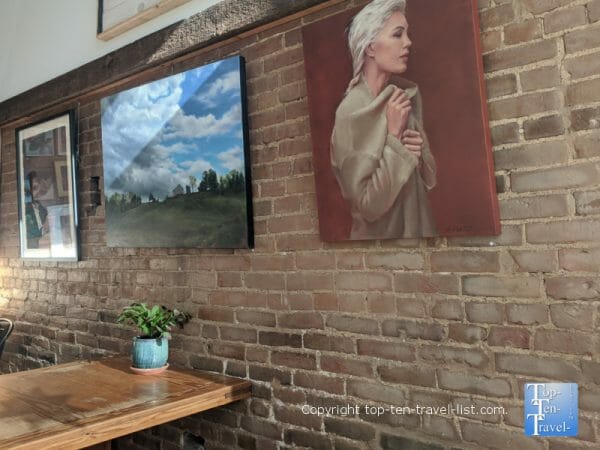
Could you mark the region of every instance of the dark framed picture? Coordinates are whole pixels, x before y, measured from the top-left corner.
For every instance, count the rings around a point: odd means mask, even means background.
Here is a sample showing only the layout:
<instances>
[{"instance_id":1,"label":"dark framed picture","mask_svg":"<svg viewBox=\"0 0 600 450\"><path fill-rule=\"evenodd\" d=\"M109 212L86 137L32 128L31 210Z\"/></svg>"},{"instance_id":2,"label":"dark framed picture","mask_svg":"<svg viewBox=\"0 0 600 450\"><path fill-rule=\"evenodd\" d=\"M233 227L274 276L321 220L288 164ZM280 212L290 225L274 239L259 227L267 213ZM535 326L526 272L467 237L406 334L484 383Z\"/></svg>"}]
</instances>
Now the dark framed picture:
<instances>
[{"instance_id":1,"label":"dark framed picture","mask_svg":"<svg viewBox=\"0 0 600 450\"><path fill-rule=\"evenodd\" d=\"M142 85L102 99L101 110L107 245L113 247L154 247L247 248L253 246L253 234L248 133L246 118L244 61L241 57L231 57Z\"/></svg>"},{"instance_id":2,"label":"dark framed picture","mask_svg":"<svg viewBox=\"0 0 600 450\"><path fill-rule=\"evenodd\" d=\"M73 110L59 116L20 128L16 130L20 251L21 257L34 259L75 261L79 258L78 239L78 225L75 174L76 170L74 118Z\"/></svg>"},{"instance_id":3,"label":"dark framed picture","mask_svg":"<svg viewBox=\"0 0 600 450\"><path fill-rule=\"evenodd\" d=\"M476 0L373 0L365 5L305 26L302 30L321 239L328 241L359 240L444 236L495 235L501 233L484 86Z\"/></svg>"}]
</instances>

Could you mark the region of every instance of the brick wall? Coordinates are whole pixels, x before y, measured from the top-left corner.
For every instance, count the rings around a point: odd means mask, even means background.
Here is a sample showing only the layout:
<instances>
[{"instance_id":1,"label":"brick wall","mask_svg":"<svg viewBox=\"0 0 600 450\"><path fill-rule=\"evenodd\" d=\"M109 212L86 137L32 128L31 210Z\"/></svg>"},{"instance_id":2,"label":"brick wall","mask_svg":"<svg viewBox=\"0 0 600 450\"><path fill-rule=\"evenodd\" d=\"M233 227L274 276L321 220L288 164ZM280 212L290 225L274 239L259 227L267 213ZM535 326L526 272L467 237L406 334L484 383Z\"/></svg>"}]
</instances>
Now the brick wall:
<instances>
[{"instance_id":1,"label":"brick wall","mask_svg":"<svg viewBox=\"0 0 600 450\"><path fill-rule=\"evenodd\" d=\"M103 209L90 207L86 180L102 173L99 104L97 97L74 103L80 126L80 184L82 261L75 263L24 262L18 258L14 129L2 128L0 280L0 313L17 319L16 330L0 363L1 370L18 370L77 359L128 352L133 331L114 324L117 311L134 300L160 301L192 311L195 319L173 338L171 360L182 365L249 378L254 382L254 397L249 401L189 418L120 440L118 448L175 449L184 440L190 448L200 435L210 448L421 449L498 449L567 450L598 447L600 428L600 277L600 219L600 0L479 0L481 31L503 232L499 237L324 244L319 240L299 26L351 6L346 2L181 62L183 69L239 52L247 58L256 249L249 251L106 248ZM522 383L534 380L579 382L580 436L572 439L534 440L523 436ZM302 414L301 406L347 405L467 405L504 407L506 414L438 416L360 414L325 418Z\"/></svg>"}]
</instances>

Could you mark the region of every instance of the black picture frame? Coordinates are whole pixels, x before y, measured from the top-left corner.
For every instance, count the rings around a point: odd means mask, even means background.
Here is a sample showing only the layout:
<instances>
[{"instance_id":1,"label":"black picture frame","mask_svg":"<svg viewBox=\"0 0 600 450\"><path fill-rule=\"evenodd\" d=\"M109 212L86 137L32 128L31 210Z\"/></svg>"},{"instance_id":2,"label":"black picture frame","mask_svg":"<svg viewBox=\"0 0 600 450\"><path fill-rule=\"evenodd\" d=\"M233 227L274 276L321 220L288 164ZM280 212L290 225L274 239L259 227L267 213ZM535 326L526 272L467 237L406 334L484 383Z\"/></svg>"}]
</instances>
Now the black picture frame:
<instances>
[{"instance_id":1,"label":"black picture frame","mask_svg":"<svg viewBox=\"0 0 600 450\"><path fill-rule=\"evenodd\" d=\"M53 261L79 261L79 232L76 181L76 171L77 155L75 114L72 109L64 113L15 129L17 153L17 179L20 252L20 258ZM64 166L66 170L56 171Z\"/></svg>"},{"instance_id":2,"label":"black picture frame","mask_svg":"<svg viewBox=\"0 0 600 450\"><path fill-rule=\"evenodd\" d=\"M232 56L146 83L101 99L101 113L106 241L108 247L193 248L220 248L241 249L254 248L251 171L244 57Z\"/></svg>"}]
</instances>

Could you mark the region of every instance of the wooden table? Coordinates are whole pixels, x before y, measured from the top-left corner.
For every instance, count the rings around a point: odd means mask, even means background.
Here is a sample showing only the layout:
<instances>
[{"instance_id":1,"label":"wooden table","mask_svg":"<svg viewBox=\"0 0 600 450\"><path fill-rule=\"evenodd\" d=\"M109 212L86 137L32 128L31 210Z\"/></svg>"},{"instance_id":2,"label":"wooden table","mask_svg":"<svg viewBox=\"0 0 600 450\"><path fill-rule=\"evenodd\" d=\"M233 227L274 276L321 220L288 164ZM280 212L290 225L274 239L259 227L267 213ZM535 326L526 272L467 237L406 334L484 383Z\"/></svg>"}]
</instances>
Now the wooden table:
<instances>
[{"instance_id":1,"label":"wooden table","mask_svg":"<svg viewBox=\"0 0 600 450\"><path fill-rule=\"evenodd\" d=\"M125 358L112 358L93 362L76 362L0 376L0 449L77 449L108 441L112 439L249 397L251 393L250 381L196 371L170 368L161 374L149 376L132 374L129 369L130 360Z\"/></svg>"}]
</instances>

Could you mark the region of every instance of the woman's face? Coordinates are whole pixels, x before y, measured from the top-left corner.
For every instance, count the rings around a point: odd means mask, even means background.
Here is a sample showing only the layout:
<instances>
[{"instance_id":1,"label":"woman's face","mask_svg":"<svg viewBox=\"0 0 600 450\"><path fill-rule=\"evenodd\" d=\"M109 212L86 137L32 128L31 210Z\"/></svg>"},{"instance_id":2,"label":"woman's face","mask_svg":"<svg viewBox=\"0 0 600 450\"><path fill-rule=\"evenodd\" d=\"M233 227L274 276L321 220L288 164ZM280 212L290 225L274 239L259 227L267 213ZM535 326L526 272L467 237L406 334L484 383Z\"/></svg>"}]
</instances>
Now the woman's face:
<instances>
[{"instance_id":1,"label":"woman's face","mask_svg":"<svg viewBox=\"0 0 600 450\"><path fill-rule=\"evenodd\" d=\"M388 20L373 42L368 46L366 51L367 55L372 58L382 72L398 74L404 73L407 69L409 49L412 44L407 34L408 26L407 20L403 13L399 12L395 12Z\"/></svg>"}]
</instances>

